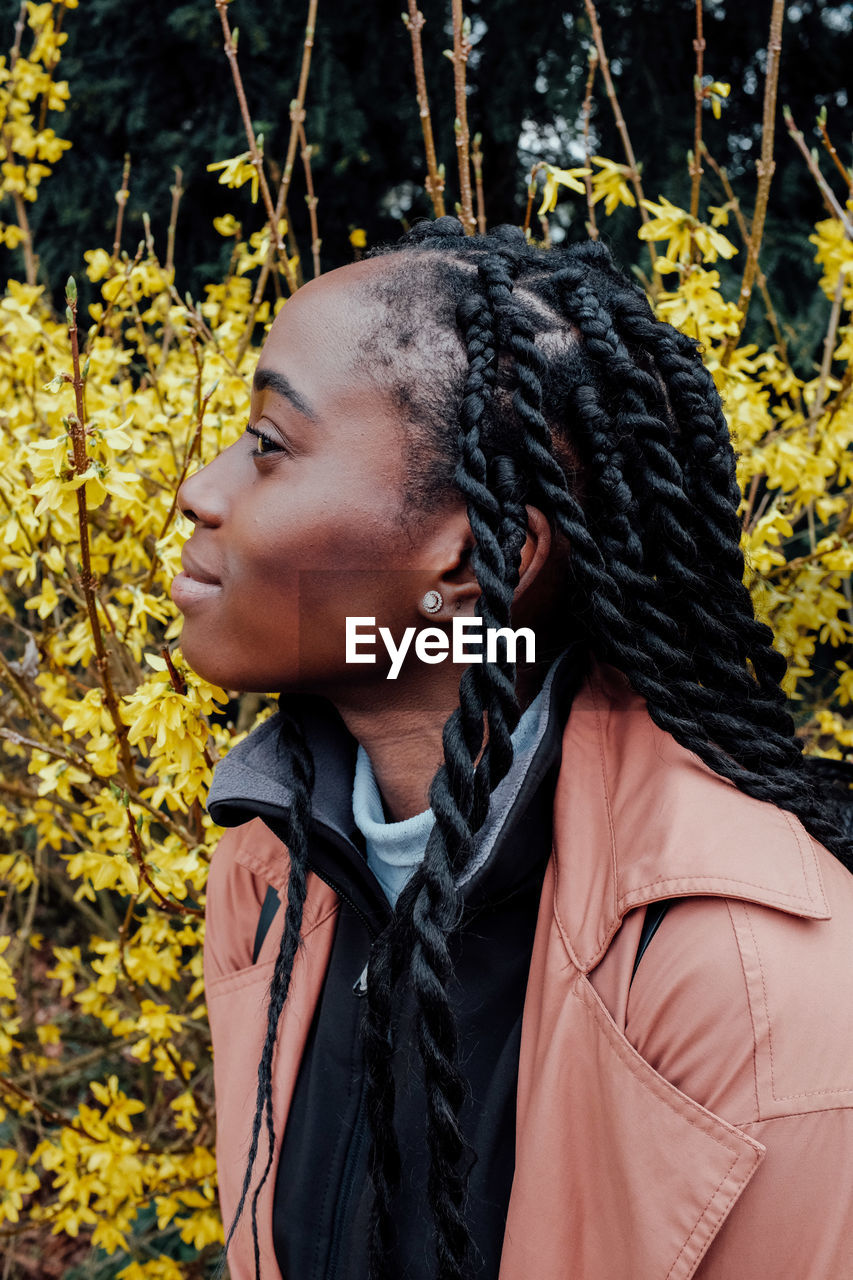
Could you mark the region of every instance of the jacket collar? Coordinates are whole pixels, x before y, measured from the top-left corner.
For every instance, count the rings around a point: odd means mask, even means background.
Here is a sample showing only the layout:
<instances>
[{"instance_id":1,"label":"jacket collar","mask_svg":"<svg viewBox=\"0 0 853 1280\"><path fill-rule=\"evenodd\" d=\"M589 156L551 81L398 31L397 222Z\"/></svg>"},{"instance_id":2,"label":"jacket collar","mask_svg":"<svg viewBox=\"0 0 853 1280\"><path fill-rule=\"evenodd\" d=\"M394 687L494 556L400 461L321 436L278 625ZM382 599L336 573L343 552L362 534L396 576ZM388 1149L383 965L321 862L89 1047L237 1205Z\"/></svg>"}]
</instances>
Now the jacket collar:
<instances>
[{"instance_id":1,"label":"jacket collar","mask_svg":"<svg viewBox=\"0 0 853 1280\"><path fill-rule=\"evenodd\" d=\"M486 822L475 836L472 861L458 878L467 901L503 895L517 888L533 864L543 866L551 846L552 797L560 759L562 730L583 671L580 652L570 648L552 665L544 683L537 716L523 748L515 756L510 771L493 792ZM332 705L322 698L305 696L290 704L300 717L316 768L311 822L321 841L312 841L310 867L363 910L379 926L388 912L385 897L366 865L352 811L352 789L356 744ZM206 805L214 821L225 827L239 826L259 816L280 839L284 839L284 821L293 797L289 756L280 746L280 718L277 714L261 724L217 765ZM273 845L252 843L240 851L239 860L281 892L286 881L286 867ZM501 852L512 843L510 857Z\"/></svg>"},{"instance_id":2,"label":"jacket collar","mask_svg":"<svg viewBox=\"0 0 853 1280\"><path fill-rule=\"evenodd\" d=\"M563 737L563 760L555 797L554 844L557 875L555 911L567 945L580 970L587 972L597 965L627 912L656 900L693 895L715 895L741 899L812 919L830 918L812 839L794 815L743 794L654 724L643 701L614 669L596 665L574 699Z\"/></svg>"}]
</instances>

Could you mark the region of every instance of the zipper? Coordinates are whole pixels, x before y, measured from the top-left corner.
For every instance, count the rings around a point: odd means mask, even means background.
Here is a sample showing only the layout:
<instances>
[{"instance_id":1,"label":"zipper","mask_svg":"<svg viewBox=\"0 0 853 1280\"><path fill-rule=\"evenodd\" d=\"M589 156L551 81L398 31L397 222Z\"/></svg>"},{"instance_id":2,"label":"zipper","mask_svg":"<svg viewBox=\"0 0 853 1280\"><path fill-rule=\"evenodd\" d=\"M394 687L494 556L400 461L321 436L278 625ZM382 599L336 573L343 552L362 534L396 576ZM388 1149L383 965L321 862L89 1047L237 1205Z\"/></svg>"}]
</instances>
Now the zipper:
<instances>
[{"instance_id":1,"label":"zipper","mask_svg":"<svg viewBox=\"0 0 853 1280\"><path fill-rule=\"evenodd\" d=\"M322 873L309 863L309 869L330 888L334 891L340 900L346 903L357 917L361 920L368 932L372 944L378 934L370 918L338 884L326 875Z\"/></svg>"},{"instance_id":2,"label":"zipper","mask_svg":"<svg viewBox=\"0 0 853 1280\"><path fill-rule=\"evenodd\" d=\"M368 915L339 884L309 858L309 869L334 891L341 900L346 903L366 927L372 944L378 935L378 931L374 923ZM324 823L314 820L312 826L315 832L321 835L326 841L345 853L349 852L350 844L341 839L336 832ZM387 917L384 923L388 923L391 918L391 912L383 892L379 887L379 895ZM367 874L373 879L372 873L368 870Z\"/></svg>"},{"instance_id":3,"label":"zipper","mask_svg":"<svg viewBox=\"0 0 853 1280\"><path fill-rule=\"evenodd\" d=\"M346 1233L345 1229L350 1217L350 1211L368 1129L366 1101L366 1072L362 1061L362 1073L358 1107L351 1140L347 1153L333 1225L332 1237L325 1276L325 1280L336 1280Z\"/></svg>"},{"instance_id":4,"label":"zipper","mask_svg":"<svg viewBox=\"0 0 853 1280\"><path fill-rule=\"evenodd\" d=\"M331 1240L324 1280L337 1280L339 1273L356 1191L361 1184L359 1176L362 1169L365 1144L368 1139L367 1080L362 1048L360 1046L361 1062L361 1076L357 1108L350 1143L347 1150L333 1222ZM313 866L315 874L326 883L363 923L372 946L379 932L370 918L335 881ZM367 963L353 986L353 993L360 998L366 994ZM326 830L326 837L337 843L332 833Z\"/></svg>"}]
</instances>

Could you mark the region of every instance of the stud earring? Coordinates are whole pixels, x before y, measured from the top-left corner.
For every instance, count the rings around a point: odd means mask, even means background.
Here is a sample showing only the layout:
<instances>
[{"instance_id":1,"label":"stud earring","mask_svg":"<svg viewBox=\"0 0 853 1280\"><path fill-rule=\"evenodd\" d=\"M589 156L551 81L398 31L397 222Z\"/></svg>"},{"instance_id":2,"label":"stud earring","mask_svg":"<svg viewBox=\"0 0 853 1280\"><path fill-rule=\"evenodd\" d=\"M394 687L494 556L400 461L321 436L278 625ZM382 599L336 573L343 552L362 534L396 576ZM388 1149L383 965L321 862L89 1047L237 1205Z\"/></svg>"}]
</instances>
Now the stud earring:
<instances>
[{"instance_id":1,"label":"stud earring","mask_svg":"<svg viewBox=\"0 0 853 1280\"><path fill-rule=\"evenodd\" d=\"M425 612L432 614L437 613L443 606L443 598L440 592L436 590L428 590L422 598L421 605Z\"/></svg>"}]
</instances>

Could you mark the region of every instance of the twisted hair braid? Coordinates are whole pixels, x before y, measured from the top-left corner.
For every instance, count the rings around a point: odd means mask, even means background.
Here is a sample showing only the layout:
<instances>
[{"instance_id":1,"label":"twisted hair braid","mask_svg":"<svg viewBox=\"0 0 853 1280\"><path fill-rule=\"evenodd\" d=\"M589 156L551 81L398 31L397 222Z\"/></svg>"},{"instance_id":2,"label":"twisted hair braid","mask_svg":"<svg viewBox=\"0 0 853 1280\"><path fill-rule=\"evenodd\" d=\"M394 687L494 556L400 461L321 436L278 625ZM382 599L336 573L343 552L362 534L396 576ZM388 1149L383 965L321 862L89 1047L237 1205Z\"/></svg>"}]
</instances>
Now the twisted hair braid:
<instances>
[{"instance_id":1,"label":"twisted hair braid","mask_svg":"<svg viewBox=\"0 0 853 1280\"><path fill-rule=\"evenodd\" d=\"M270 985L265 1039L258 1068L258 1089L251 1141L240 1197L213 1278L218 1280L224 1271L228 1249L244 1210L259 1149L261 1129L266 1119L267 1156L263 1171L252 1196L251 1216L255 1280L261 1280L257 1212L258 1198L272 1167L275 1140L272 1091L272 1065L281 1014L288 995L295 959L300 940L308 871L308 831L314 775L313 760L299 720L284 711L281 716L280 747L289 757L292 782L292 799L287 821L286 839L289 857L289 871L283 929Z\"/></svg>"},{"instance_id":2,"label":"twisted hair braid","mask_svg":"<svg viewBox=\"0 0 853 1280\"><path fill-rule=\"evenodd\" d=\"M610 501L603 506L604 520L596 535L608 550L614 576L623 589L623 601L636 613L639 624L658 636L658 657L669 673L668 684L675 695L690 697L703 712L706 730L727 750L742 737L742 721L719 710L723 692L736 683L761 711L767 728L777 733L741 743L741 751L759 750L758 764L790 765L799 751L791 738L779 738L778 728L791 730L790 717L780 721L778 701L759 705L755 683L747 671L725 658L729 633L702 604L709 587L707 575L697 572L697 550L690 530L695 520L680 462L667 447L668 429L659 412L660 393L656 380L634 364L594 291L581 280L566 303L593 358L606 366L609 385L620 395L612 419L616 439L632 441L641 469L637 475L640 503L634 503L635 514L644 505L652 518L648 525L647 556L651 571L637 573L637 531L624 516L614 524L611 513L620 489L611 487ZM596 391L583 387L575 395L577 429L592 443L591 471L594 476L602 466L614 477L622 456L601 430L602 412L590 412ZM663 592L678 593L684 611L680 627L659 606ZM631 568L620 557L616 534L631 543ZM629 497L627 476L620 471L620 477ZM721 649L707 643L708 630ZM579 403L579 392L589 393L585 403Z\"/></svg>"},{"instance_id":3,"label":"twisted hair braid","mask_svg":"<svg viewBox=\"0 0 853 1280\"><path fill-rule=\"evenodd\" d=\"M390 1011L402 953L401 936L408 940L408 977L416 1005L415 1024L426 1089L429 1160L428 1195L434 1223L439 1280L462 1280L475 1250L464 1216L468 1174L461 1164L467 1147L457 1119L464 1097L464 1082L458 1066L458 1034L446 990L452 969L448 940L459 921L461 907L457 878L469 859L472 837L485 818L490 792L512 764L511 732L518 720L514 666L502 652L495 663L466 671L460 692L460 707L452 714L443 734L444 760L430 788L430 804L437 818L420 869L404 893L387 936L376 945L369 969L365 1041L375 1058L368 1070L368 1104L373 1126L370 1166L376 1192L371 1228L370 1277L385 1275L388 1241L392 1238L391 1193L400 1168L393 1135L392 1040L389 1045ZM476 609L488 629L507 626L526 529L526 516L510 460L495 458L488 464L481 442L489 424L497 373L496 317L487 300L474 297L459 304L457 318L469 361L459 410L458 461L453 479L466 501L473 537L472 567L481 590ZM389 1157L390 1178L380 1153ZM376 989L370 993L372 971Z\"/></svg>"},{"instance_id":4,"label":"twisted hair braid","mask_svg":"<svg viewBox=\"0 0 853 1280\"><path fill-rule=\"evenodd\" d=\"M734 455L717 391L692 339L667 326L661 326L649 316L648 303L632 291L623 289L614 295L615 320L627 337L647 344L667 382L669 395L677 412L694 427L689 439L692 455L686 473L686 492L693 510L701 510L705 517L693 530L703 556L723 568L717 590L707 603L725 618L733 600L742 619L742 637L731 635L730 642L740 643L739 656L745 656L746 645L752 644L755 650L751 661L762 695L782 711L786 700L779 686L786 670L785 658L772 647L772 632L751 616L747 593L743 583L744 567L737 513L740 495L736 480ZM791 722L783 710L780 731L790 733Z\"/></svg>"}]
</instances>

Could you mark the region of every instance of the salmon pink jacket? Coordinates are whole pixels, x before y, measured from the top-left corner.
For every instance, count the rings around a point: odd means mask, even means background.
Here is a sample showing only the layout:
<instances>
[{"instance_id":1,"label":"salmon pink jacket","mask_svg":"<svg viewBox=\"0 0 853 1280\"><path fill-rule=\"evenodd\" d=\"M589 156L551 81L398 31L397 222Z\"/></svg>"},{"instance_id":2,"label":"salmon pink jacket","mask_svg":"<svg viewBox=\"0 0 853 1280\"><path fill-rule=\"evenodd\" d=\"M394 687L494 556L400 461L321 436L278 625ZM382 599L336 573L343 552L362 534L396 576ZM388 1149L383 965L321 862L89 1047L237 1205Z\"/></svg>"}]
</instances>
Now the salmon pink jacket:
<instances>
[{"instance_id":1,"label":"salmon pink jacket","mask_svg":"<svg viewBox=\"0 0 853 1280\"><path fill-rule=\"evenodd\" d=\"M598 667L577 694L566 724L554 809L552 856L546 871L524 1007L518 1085L516 1157L499 1280L852 1280L853 1251L853 877L786 812L742 794L653 724L643 703L616 672ZM214 1046L219 1194L226 1227L237 1205L253 1121L267 994L279 938L270 929L257 963L250 963L256 923L269 884L285 897L287 851L259 819L227 832L212 858L204 974ZM310 876L303 937L279 1031L272 1076L277 1159L297 1074L334 937L337 900L332 888ZM259 1198L261 1280L279 1280L271 1224L275 1166ZM668 914L631 982L645 906L668 897L682 899ZM232 1280L255 1277L248 1211L228 1251ZM263 1141L256 1170L267 1161Z\"/></svg>"}]
</instances>

